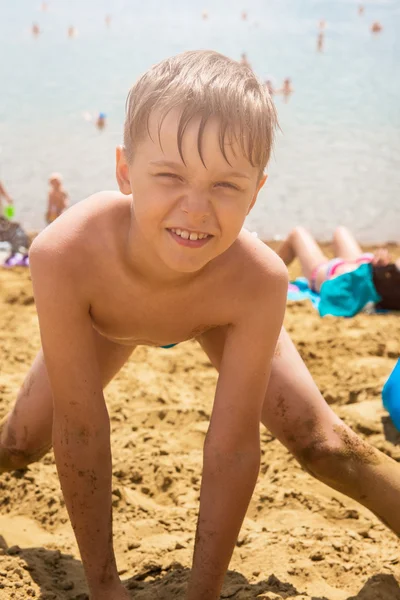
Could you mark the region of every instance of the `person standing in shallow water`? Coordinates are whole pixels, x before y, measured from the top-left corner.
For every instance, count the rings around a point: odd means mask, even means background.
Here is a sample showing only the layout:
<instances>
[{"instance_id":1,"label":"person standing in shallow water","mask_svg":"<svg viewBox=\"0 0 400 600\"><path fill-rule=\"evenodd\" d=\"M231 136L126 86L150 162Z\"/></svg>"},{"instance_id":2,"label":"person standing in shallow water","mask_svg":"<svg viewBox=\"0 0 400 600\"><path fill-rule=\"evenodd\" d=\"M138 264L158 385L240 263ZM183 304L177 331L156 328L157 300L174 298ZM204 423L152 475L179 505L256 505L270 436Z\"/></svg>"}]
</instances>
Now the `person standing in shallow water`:
<instances>
[{"instance_id":1,"label":"person standing in shallow water","mask_svg":"<svg viewBox=\"0 0 400 600\"><path fill-rule=\"evenodd\" d=\"M251 69L251 66L248 60L247 55L246 53L243 53L242 52L240 61L241 65L242 65L250 69Z\"/></svg>"},{"instance_id":2,"label":"person standing in shallow water","mask_svg":"<svg viewBox=\"0 0 400 600\"><path fill-rule=\"evenodd\" d=\"M258 476L260 464L260 420L314 477L360 501L400 534L400 465L359 439L327 406L283 326L288 280L286 267L274 252L242 227L267 177L264 172L270 156L277 120L274 106L265 87L248 68L215 52L193 51L165 60L146 72L133 87L128 97L123 146L116 149L116 173L120 192L100 192L70 208L36 238L30 251L31 273L43 347L30 369L13 408L0 425L0 472L21 468L43 456L53 446L62 490L81 555L91 600L126 600L130 597L120 581L113 545L112 526L110 422L103 390L139 345L169 346L195 337L219 373L209 428L206 435L198 523L186 600L218 600L222 584Z\"/></svg>"},{"instance_id":3,"label":"person standing in shallow water","mask_svg":"<svg viewBox=\"0 0 400 600\"><path fill-rule=\"evenodd\" d=\"M286 78L283 83L282 87L274 92L277 94L281 94L283 95L283 99L285 103L287 102L294 91L290 78Z\"/></svg>"},{"instance_id":4,"label":"person standing in shallow water","mask_svg":"<svg viewBox=\"0 0 400 600\"><path fill-rule=\"evenodd\" d=\"M381 32L383 28L380 22L378 21L376 21L372 23L370 29L372 33L377 33Z\"/></svg>"},{"instance_id":5,"label":"person standing in shallow water","mask_svg":"<svg viewBox=\"0 0 400 600\"><path fill-rule=\"evenodd\" d=\"M323 52L324 48L325 37L324 32L319 32L317 38L317 51L319 52Z\"/></svg>"},{"instance_id":6,"label":"person standing in shallow water","mask_svg":"<svg viewBox=\"0 0 400 600\"><path fill-rule=\"evenodd\" d=\"M68 208L68 195L63 186L61 173L52 173L49 178L49 184L48 203L47 210L45 215L47 224L51 223L63 213Z\"/></svg>"},{"instance_id":7,"label":"person standing in shallow water","mask_svg":"<svg viewBox=\"0 0 400 600\"><path fill-rule=\"evenodd\" d=\"M271 97L275 94L274 84L273 83L271 79L267 79L265 83L265 85Z\"/></svg>"},{"instance_id":8,"label":"person standing in shallow water","mask_svg":"<svg viewBox=\"0 0 400 600\"><path fill-rule=\"evenodd\" d=\"M103 130L105 128L106 124L106 114L102 112L98 115L96 122L96 125L99 130Z\"/></svg>"},{"instance_id":9,"label":"person standing in shallow water","mask_svg":"<svg viewBox=\"0 0 400 600\"><path fill-rule=\"evenodd\" d=\"M8 207L12 208L14 204L12 197L8 194L4 186L0 180L0 216L3 216L4 213L7 208ZM3 199L4 199L7 205L7 207L3 207Z\"/></svg>"}]
</instances>

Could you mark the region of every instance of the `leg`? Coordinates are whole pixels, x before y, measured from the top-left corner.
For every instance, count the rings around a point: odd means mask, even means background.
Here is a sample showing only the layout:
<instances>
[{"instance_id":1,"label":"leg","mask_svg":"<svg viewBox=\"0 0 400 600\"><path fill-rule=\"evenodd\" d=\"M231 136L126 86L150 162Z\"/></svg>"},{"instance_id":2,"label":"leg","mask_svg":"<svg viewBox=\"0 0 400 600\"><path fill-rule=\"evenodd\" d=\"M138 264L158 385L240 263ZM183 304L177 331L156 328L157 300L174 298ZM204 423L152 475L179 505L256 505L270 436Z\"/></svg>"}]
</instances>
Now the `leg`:
<instances>
[{"instance_id":1,"label":"leg","mask_svg":"<svg viewBox=\"0 0 400 600\"><path fill-rule=\"evenodd\" d=\"M315 268L329 260L324 253L323 253L314 239L308 231L301 227L294 228L278 250L278 254L287 266L297 257L300 261L303 274L309 281Z\"/></svg>"},{"instance_id":2,"label":"leg","mask_svg":"<svg viewBox=\"0 0 400 600\"><path fill-rule=\"evenodd\" d=\"M365 442L340 420L325 402L306 367L285 330L283 328L278 344L272 367L271 376L262 413L262 422L281 443L285 445L307 471L324 483L356 500L368 508L400 537L400 514L398 510L400 495L400 468L397 463ZM225 339L225 331L215 331L198 339L217 370L221 360Z\"/></svg>"},{"instance_id":3,"label":"leg","mask_svg":"<svg viewBox=\"0 0 400 600\"><path fill-rule=\"evenodd\" d=\"M342 258L346 260L355 260L362 254L362 250L352 234L346 227L340 226L335 231L333 237L333 244L334 248L335 256Z\"/></svg>"},{"instance_id":4,"label":"leg","mask_svg":"<svg viewBox=\"0 0 400 600\"><path fill-rule=\"evenodd\" d=\"M30 463L38 460L48 452L52 445L53 400L49 381L42 351L40 351L35 360L18 394L16 402L12 410L0 423L0 473L25 467ZM96 341L97 351L104 387L117 373L129 357L134 348L120 345L108 341L93 330Z\"/></svg>"}]
</instances>

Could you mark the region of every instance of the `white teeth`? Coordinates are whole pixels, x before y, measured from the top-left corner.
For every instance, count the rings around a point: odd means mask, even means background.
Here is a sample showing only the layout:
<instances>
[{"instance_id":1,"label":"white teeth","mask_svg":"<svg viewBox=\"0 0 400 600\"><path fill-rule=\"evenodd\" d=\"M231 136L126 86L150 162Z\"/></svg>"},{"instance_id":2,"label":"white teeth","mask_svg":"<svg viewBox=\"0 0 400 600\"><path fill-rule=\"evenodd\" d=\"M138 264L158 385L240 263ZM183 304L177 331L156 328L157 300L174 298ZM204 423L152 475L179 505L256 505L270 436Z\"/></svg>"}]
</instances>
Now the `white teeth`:
<instances>
[{"instance_id":1,"label":"white teeth","mask_svg":"<svg viewBox=\"0 0 400 600\"><path fill-rule=\"evenodd\" d=\"M205 233L189 232L185 230L171 228L171 231L182 238L186 240L196 241L199 240L209 237L209 235Z\"/></svg>"}]
</instances>

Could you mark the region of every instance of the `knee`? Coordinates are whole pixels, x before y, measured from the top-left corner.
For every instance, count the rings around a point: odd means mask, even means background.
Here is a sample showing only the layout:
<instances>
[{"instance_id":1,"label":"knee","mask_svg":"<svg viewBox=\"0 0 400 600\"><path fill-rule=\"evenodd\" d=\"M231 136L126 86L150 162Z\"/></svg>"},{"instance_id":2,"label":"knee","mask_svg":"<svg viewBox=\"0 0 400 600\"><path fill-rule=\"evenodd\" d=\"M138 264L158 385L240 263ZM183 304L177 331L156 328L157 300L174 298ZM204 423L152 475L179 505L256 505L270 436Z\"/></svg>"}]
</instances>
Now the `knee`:
<instances>
[{"instance_id":1,"label":"knee","mask_svg":"<svg viewBox=\"0 0 400 600\"><path fill-rule=\"evenodd\" d=\"M290 241L295 245L296 241L300 240L304 238L304 236L309 235L306 229L302 226L295 226L290 232L288 237Z\"/></svg>"},{"instance_id":2,"label":"knee","mask_svg":"<svg viewBox=\"0 0 400 600\"><path fill-rule=\"evenodd\" d=\"M30 454L27 450L22 450L8 447L3 444L0 444L0 474L3 473L26 468L32 461Z\"/></svg>"},{"instance_id":3,"label":"knee","mask_svg":"<svg viewBox=\"0 0 400 600\"><path fill-rule=\"evenodd\" d=\"M312 440L305 446L297 449L294 453L296 458L302 467L310 474L324 483L331 483L340 481L350 476L354 471L355 462L345 445L339 441L333 440Z\"/></svg>"},{"instance_id":4,"label":"knee","mask_svg":"<svg viewBox=\"0 0 400 600\"><path fill-rule=\"evenodd\" d=\"M34 450L26 448L26 449L7 448L0 444L0 473L8 472L27 468L31 464L38 461L45 456L52 446L52 444L49 444L42 448Z\"/></svg>"},{"instance_id":5,"label":"knee","mask_svg":"<svg viewBox=\"0 0 400 600\"><path fill-rule=\"evenodd\" d=\"M360 468L371 467L375 468L382 461L382 455L372 446L362 439L344 424L336 424L330 434L323 437L320 433L310 437L310 441L304 446L296 451L295 455L300 464L312 475L323 482L337 488L346 489L353 486Z\"/></svg>"},{"instance_id":6,"label":"knee","mask_svg":"<svg viewBox=\"0 0 400 600\"><path fill-rule=\"evenodd\" d=\"M344 226L337 226L333 234L333 239L342 238L344 234L345 235L348 234L348 229Z\"/></svg>"},{"instance_id":7,"label":"knee","mask_svg":"<svg viewBox=\"0 0 400 600\"><path fill-rule=\"evenodd\" d=\"M296 226L290 231L289 236L293 238L299 237L305 233L306 231L306 229L302 226Z\"/></svg>"},{"instance_id":8,"label":"knee","mask_svg":"<svg viewBox=\"0 0 400 600\"><path fill-rule=\"evenodd\" d=\"M30 464L42 458L48 451L51 447L51 443L39 449L34 449L26 442L21 441L17 443L12 431L8 430L3 432L4 421L0 425L0 473L12 471L26 468Z\"/></svg>"}]
</instances>

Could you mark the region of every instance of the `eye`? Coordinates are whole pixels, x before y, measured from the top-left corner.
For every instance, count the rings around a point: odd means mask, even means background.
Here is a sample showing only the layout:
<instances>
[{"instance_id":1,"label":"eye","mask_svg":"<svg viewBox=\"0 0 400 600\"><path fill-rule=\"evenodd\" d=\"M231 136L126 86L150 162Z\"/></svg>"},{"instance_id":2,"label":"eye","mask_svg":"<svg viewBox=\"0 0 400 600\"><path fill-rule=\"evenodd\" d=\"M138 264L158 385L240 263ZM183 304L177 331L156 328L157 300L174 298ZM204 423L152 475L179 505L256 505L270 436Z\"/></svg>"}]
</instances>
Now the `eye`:
<instances>
[{"instance_id":1,"label":"eye","mask_svg":"<svg viewBox=\"0 0 400 600\"><path fill-rule=\"evenodd\" d=\"M214 185L217 187L222 187L228 189L237 190L235 191L240 191L240 188L237 186L231 183L227 182L218 182Z\"/></svg>"},{"instance_id":2,"label":"eye","mask_svg":"<svg viewBox=\"0 0 400 600\"><path fill-rule=\"evenodd\" d=\"M171 178L172 179L181 180L181 177L176 174L172 173L168 173L166 172L164 173L157 173L156 176L157 177Z\"/></svg>"}]
</instances>

